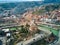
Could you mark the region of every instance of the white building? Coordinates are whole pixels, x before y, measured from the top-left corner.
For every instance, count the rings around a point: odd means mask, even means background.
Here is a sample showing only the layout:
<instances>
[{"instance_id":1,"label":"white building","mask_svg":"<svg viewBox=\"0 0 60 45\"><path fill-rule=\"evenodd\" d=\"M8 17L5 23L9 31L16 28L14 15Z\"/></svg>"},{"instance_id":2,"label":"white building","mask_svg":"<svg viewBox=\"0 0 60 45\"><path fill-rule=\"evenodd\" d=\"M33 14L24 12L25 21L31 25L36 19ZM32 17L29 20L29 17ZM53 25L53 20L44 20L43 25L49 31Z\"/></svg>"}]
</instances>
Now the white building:
<instances>
[{"instance_id":1,"label":"white building","mask_svg":"<svg viewBox=\"0 0 60 45\"><path fill-rule=\"evenodd\" d=\"M2 31L7 32L9 32L9 29L2 29Z\"/></svg>"}]
</instances>

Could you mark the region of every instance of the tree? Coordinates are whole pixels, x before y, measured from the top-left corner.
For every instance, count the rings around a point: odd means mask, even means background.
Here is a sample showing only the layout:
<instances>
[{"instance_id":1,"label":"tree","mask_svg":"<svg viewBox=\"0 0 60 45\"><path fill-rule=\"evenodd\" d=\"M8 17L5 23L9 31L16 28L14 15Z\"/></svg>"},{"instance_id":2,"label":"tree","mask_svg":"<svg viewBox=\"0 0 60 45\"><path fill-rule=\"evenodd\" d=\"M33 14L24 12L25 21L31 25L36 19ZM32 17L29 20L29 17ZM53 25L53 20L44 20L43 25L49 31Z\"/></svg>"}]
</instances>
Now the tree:
<instances>
[{"instance_id":1,"label":"tree","mask_svg":"<svg viewBox=\"0 0 60 45\"><path fill-rule=\"evenodd\" d=\"M28 30L26 26L25 28L22 24L20 32L23 33L28 33Z\"/></svg>"}]
</instances>

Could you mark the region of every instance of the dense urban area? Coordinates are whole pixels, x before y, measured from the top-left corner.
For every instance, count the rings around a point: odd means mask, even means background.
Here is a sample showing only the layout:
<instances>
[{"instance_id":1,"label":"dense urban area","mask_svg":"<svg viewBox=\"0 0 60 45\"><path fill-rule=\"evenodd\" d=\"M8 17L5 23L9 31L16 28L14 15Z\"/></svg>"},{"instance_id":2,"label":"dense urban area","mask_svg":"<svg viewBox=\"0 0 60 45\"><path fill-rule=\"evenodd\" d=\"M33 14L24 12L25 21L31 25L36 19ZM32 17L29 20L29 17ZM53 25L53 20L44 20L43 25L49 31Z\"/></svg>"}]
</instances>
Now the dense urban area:
<instances>
[{"instance_id":1,"label":"dense urban area","mask_svg":"<svg viewBox=\"0 0 60 45\"><path fill-rule=\"evenodd\" d=\"M10 10L9 9L4 11L2 10L5 10L0 7L0 45L60 45L60 4L58 3L53 4L55 3L48 3L50 4L39 5L41 6L36 6L33 8L32 9L33 5L31 8L24 9L26 10L22 12L24 13L21 13L23 9L20 10L20 15L18 10L18 14L16 13L15 15L15 11L18 9L19 10L16 6L14 9ZM18 7L20 8L19 5Z\"/></svg>"}]
</instances>

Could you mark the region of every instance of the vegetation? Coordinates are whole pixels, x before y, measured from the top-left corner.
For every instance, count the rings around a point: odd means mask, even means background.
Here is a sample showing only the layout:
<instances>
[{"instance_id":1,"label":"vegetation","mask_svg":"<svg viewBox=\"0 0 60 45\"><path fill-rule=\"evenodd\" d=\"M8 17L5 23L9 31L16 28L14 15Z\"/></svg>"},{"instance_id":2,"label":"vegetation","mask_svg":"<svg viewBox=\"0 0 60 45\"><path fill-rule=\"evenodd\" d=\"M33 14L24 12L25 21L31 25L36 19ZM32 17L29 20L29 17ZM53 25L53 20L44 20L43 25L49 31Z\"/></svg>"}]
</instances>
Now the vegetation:
<instances>
[{"instance_id":1,"label":"vegetation","mask_svg":"<svg viewBox=\"0 0 60 45\"><path fill-rule=\"evenodd\" d=\"M11 14L21 14L27 11L28 8L29 9L29 8L34 8L35 6L39 7L39 6L47 3L48 4L48 1L49 3L54 3L55 4L55 3L59 3L60 2L60 0L56 1L56 0L52 0L51 2L50 0L45 0L44 2L41 3L40 1L34 2L32 1L32 2L13 2L13 3L2 3L0 4L0 15L2 13L2 14L6 12L3 12L6 11L8 13L8 10L11 10ZM55 6L56 9L58 6ZM11 10L11 9L13 9ZM55 2L55 3L54 2ZM16 8L15 8L16 7ZM26 10L25 10L26 9ZM13 11L12 11L13 10ZM22 11L21 11L22 10Z\"/></svg>"},{"instance_id":2,"label":"vegetation","mask_svg":"<svg viewBox=\"0 0 60 45\"><path fill-rule=\"evenodd\" d=\"M22 24L20 32L23 33L28 33L27 27L24 27Z\"/></svg>"},{"instance_id":3,"label":"vegetation","mask_svg":"<svg viewBox=\"0 0 60 45\"><path fill-rule=\"evenodd\" d=\"M56 21L55 24L60 25L60 21Z\"/></svg>"},{"instance_id":4,"label":"vegetation","mask_svg":"<svg viewBox=\"0 0 60 45\"><path fill-rule=\"evenodd\" d=\"M43 9L39 9L41 10L38 10L32 13L33 14L35 14L39 15L45 13L43 12L47 12Z\"/></svg>"},{"instance_id":5,"label":"vegetation","mask_svg":"<svg viewBox=\"0 0 60 45\"><path fill-rule=\"evenodd\" d=\"M14 28L10 28L10 30L17 30L15 27Z\"/></svg>"},{"instance_id":6,"label":"vegetation","mask_svg":"<svg viewBox=\"0 0 60 45\"><path fill-rule=\"evenodd\" d=\"M45 25L41 25L38 27L44 28L46 30L50 30L54 35L58 37L59 30L49 27L48 27Z\"/></svg>"},{"instance_id":7,"label":"vegetation","mask_svg":"<svg viewBox=\"0 0 60 45\"><path fill-rule=\"evenodd\" d=\"M43 5L42 8L44 9L41 9L34 12L31 14L37 14L37 15L46 13L47 11L49 16L50 14L50 12L55 10L59 10L60 8L60 4L52 4L54 5L51 4L49 5ZM43 7L44 7L45 8L43 8Z\"/></svg>"},{"instance_id":8,"label":"vegetation","mask_svg":"<svg viewBox=\"0 0 60 45\"><path fill-rule=\"evenodd\" d=\"M40 40L30 45L48 45L46 41L43 39L41 40Z\"/></svg>"}]
</instances>

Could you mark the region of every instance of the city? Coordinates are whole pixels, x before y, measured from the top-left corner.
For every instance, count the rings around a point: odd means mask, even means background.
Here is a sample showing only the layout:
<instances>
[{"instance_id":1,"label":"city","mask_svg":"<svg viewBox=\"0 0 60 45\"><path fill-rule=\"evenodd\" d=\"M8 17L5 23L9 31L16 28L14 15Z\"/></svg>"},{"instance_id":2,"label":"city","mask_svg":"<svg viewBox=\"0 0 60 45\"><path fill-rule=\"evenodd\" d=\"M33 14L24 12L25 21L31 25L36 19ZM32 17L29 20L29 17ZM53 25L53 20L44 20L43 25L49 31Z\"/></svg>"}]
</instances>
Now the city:
<instances>
[{"instance_id":1,"label":"city","mask_svg":"<svg viewBox=\"0 0 60 45\"><path fill-rule=\"evenodd\" d=\"M27 8L25 12L21 13L22 14L13 13L15 10L15 8L16 8L19 9L16 7L15 6L14 9L8 10L4 10L3 12L0 11L0 45L60 45L60 3L55 3L57 4L52 3L46 4L44 2L44 4L38 7L38 5L36 8L36 5L33 9L33 5L31 8ZM3 9L0 8L1 11ZM17 11L16 11L16 12L20 13ZM23 2L26 3L28 2ZM37 3L39 2L34 2ZM29 3L31 3L30 1ZM22 12L22 9L21 10Z\"/></svg>"}]
</instances>

